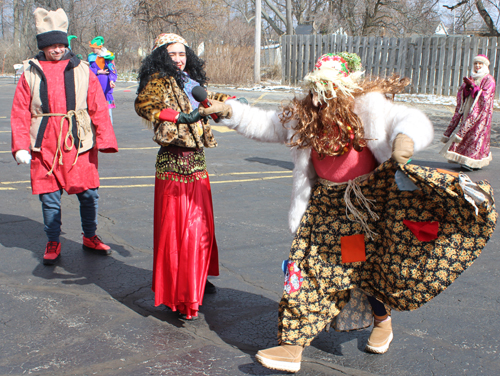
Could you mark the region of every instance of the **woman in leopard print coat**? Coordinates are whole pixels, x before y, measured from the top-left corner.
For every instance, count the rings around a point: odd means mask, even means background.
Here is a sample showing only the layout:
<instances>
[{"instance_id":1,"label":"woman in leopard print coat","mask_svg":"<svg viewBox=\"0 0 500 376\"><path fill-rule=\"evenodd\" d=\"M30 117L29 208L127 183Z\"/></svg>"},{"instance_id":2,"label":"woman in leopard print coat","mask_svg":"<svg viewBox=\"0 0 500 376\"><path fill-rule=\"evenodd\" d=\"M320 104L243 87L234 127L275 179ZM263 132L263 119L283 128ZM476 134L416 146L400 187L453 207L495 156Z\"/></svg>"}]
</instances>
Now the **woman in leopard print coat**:
<instances>
[{"instance_id":1,"label":"woman in leopard print coat","mask_svg":"<svg viewBox=\"0 0 500 376\"><path fill-rule=\"evenodd\" d=\"M136 111L154 130L153 140L161 146L156 159L156 167L154 213L154 259L152 288L155 293L155 305L166 305L186 319L196 318L205 293L215 293L215 287L207 281L207 275L218 276L218 251L214 231L214 219L210 184L205 162L204 147L216 147L217 145L206 117L202 117L198 111L198 102L192 97L192 89L207 82L203 61L194 54L183 38L175 34L162 34L156 39L152 53L144 59L139 74L140 83L135 104Z\"/></svg>"}]
</instances>

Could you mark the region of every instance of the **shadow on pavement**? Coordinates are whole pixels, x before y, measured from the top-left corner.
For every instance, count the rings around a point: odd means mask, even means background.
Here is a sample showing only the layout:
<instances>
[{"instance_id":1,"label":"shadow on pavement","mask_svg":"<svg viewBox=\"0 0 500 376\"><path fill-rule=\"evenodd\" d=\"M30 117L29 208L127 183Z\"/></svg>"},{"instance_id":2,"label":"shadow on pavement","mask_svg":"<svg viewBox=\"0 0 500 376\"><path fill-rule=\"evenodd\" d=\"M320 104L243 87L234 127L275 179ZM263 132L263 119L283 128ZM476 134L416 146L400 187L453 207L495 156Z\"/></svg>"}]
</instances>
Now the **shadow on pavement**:
<instances>
[{"instance_id":1,"label":"shadow on pavement","mask_svg":"<svg viewBox=\"0 0 500 376\"><path fill-rule=\"evenodd\" d=\"M209 339L211 330L224 342L248 354L254 359L254 363L239 365L240 371L250 375L270 375L287 374L283 372L269 370L256 362L254 357L257 350L277 346L278 312L278 302L258 294L230 288L218 288L217 294L206 295L200 311L201 315L200 319L187 322L180 320L175 312L164 306L154 307L154 295L150 288L151 280L151 270L130 265L113 256L117 254L127 257L134 257L121 245L109 243L114 253L107 257L83 251L81 243L61 237L62 252L60 261L55 267L42 265L42 260L46 239L42 223L18 215L0 214L0 244L6 248L28 250L36 261L36 265L32 272L33 276L47 280L60 280L62 285L54 288L62 289L66 286L77 285L81 286L94 285L100 288L117 301L145 317L151 316L179 328L183 327L202 336ZM363 349L368 335L367 331L344 333L331 332L322 334L312 343L313 347L323 350L333 355L341 355L342 343L358 338L359 348ZM34 264L25 257L24 263ZM95 302L96 306L100 300L96 298Z\"/></svg>"},{"instance_id":2,"label":"shadow on pavement","mask_svg":"<svg viewBox=\"0 0 500 376\"><path fill-rule=\"evenodd\" d=\"M291 170L293 170L294 166L293 162L265 158L255 157L250 157L252 158L247 158L244 160L251 162L256 162L267 165L271 166L275 166L286 169Z\"/></svg>"},{"instance_id":3,"label":"shadow on pavement","mask_svg":"<svg viewBox=\"0 0 500 376\"><path fill-rule=\"evenodd\" d=\"M111 243L104 239L114 252L109 257L82 250L82 244L61 236L61 260L54 266L46 266L42 264L42 259L46 242L46 238L42 223L20 216L5 214L0 214L0 244L7 248L19 248L29 250L37 261L37 265L32 272L33 276L48 280L59 279L65 285L96 285L116 300L143 316L152 315L177 327L183 326L183 322L178 319L175 313L164 307L154 307L154 296L151 290L151 270L144 269L130 265L114 257L117 253L124 257L132 257L129 251L120 245ZM145 301L152 302L151 307L140 303Z\"/></svg>"},{"instance_id":4,"label":"shadow on pavement","mask_svg":"<svg viewBox=\"0 0 500 376\"><path fill-rule=\"evenodd\" d=\"M0 213L0 244L6 248L17 248L28 250L36 261L36 265L32 272L33 276L48 280L59 279L63 285L96 285L116 300L143 316L152 316L177 327L188 326L199 326L203 324L203 315L209 327L225 342L253 355L257 350L277 345L277 324L278 302L256 294L229 288L218 288L217 294L206 295L201 310L202 318L189 323L178 319L177 313L164 306L154 307L154 295L151 289L151 270L130 265L113 256L117 254L132 257L129 251L120 245L107 242L112 248L113 252L110 256L103 256L82 250L82 244L61 236L61 260L54 266L44 266L42 262L46 239L42 223L25 217Z\"/></svg>"},{"instance_id":5,"label":"shadow on pavement","mask_svg":"<svg viewBox=\"0 0 500 376\"><path fill-rule=\"evenodd\" d=\"M204 303L201 310L209 327L213 331L225 342L252 356L253 360L257 350L278 346L277 334L278 326L278 302L259 295L227 288L218 288L218 294L205 296ZM344 343L356 340L358 349L363 353L370 330L365 330L337 333L333 329L328 332L323 332L312 342L311 346L334 356L343 356L341 349ZM262 373L266 369L255 361L255 364L240 365L239 370L251 375L282 374L277 371L267 370L271 373ZM304 359L308 358L306 349Z\"/></svg>"}]
</instances>

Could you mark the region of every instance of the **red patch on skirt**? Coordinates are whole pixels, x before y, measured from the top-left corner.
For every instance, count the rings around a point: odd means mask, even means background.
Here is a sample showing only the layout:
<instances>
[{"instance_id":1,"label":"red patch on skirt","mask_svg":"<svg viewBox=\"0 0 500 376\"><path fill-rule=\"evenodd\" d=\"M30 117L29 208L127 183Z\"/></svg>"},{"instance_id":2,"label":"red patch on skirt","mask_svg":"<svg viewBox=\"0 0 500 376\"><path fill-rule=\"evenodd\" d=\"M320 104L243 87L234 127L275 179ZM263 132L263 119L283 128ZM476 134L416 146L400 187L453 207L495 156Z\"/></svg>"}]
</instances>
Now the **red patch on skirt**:
<instances>
[{"instance_id":1,"label":"red patch on skirt","mask_svg":"<svg viewBox=\"0 0 500 376\"><path fill-rule=\"evenodd\" d=\"M366 257L365 244L364 234L357 234L355 235L341 237L341 251L342 263L362 262L366 261Z\"/></svg>"},{"instance_id":2,"label":"red patch on skirt","mask_svg":"<svg viewBox=\"0 0 500 376\"><path fill-rule=\"evenodd\" d=\"M437 239L438 236L439 222L436 221L432 222L426 221L422 222L418 222L407 220L403 220L403 222L417 238L418 240L426 242L432 240Z\"/></svg>"}]
</instances>

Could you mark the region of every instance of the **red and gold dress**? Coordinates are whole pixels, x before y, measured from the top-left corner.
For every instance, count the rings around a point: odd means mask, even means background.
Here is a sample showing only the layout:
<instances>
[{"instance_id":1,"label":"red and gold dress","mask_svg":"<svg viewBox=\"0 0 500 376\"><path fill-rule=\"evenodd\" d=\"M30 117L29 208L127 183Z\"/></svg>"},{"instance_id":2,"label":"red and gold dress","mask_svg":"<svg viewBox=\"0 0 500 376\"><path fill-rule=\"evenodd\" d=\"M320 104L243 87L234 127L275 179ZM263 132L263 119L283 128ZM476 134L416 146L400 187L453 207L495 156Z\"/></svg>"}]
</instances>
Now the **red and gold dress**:
<instances>
[{"instance_id":1,"label":"red and gold dress","mask_svg":"<svg viewBox=\"0 0 500 376\"><path fill-rule=\"evenodd\" d=\"M192 149L174 146L161 147L157 157L155 185L154 212L154 260L152 289L155 293L155 306L163 304L187 316L196 316L203 299L207 275L215 276L219 275L218 264L218 251L215 235L213 209L210 184L205 162L204 149Z\"/></svg>"},{"instance_id":2,"label":"red and gold dress","mask_svg":"<svg viewBox=\"0 0 500 376\"><path fill-rule=\"evenodd\" d=\"M140 91L135 102L135 109L138 114L151 123L155 134L153 138L161 147L157 155L154 204L154 257L152 289L155 294L155 305L165 305L189 318L197 316L199 308L202 304L205 287L208 275L215 276L219 275L218 262L218 250L215 238L214 219L210 184L206 166L204 148L217 146L207 120L186 124L159 120L153 115L167 108L179 112L190 113L197 103L192 104L186 92L193 87L186 84L182 90L173 77L160 77L154 74L149 81Z\"/></svg>"}]
</instances>

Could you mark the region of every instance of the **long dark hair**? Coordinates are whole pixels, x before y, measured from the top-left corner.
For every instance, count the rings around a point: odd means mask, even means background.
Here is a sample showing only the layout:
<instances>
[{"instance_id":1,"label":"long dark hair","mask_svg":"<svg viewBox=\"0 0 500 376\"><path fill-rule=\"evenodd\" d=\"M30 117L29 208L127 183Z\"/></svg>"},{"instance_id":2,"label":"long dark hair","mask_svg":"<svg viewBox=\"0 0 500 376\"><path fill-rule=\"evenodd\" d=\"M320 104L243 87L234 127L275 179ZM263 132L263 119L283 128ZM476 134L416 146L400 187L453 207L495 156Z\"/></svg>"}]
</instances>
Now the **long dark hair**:
<instances>
[{"instance_id":1,"label":"long dark hair","mask_svg":"<svg viewBox=\"0 0 500 376\"><path fill-rule=\"evenodd\" d=\"M157 48L143 60L138 74L139 84L137 92L138 94L147 84L153 74L158 73L160 77L173 77L176 81L178 86L182 89L184 85L182 78L181 72L169 55L167 49L168 44ZM186 63L185 72L189 74L190 78L198 82L201 86L205 86L208 81L205 70L205 62L196 55L192 49L186 46Z\"/></svg>"}]
</instances>

